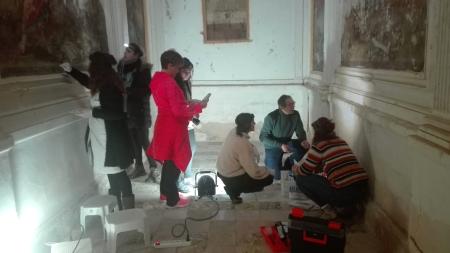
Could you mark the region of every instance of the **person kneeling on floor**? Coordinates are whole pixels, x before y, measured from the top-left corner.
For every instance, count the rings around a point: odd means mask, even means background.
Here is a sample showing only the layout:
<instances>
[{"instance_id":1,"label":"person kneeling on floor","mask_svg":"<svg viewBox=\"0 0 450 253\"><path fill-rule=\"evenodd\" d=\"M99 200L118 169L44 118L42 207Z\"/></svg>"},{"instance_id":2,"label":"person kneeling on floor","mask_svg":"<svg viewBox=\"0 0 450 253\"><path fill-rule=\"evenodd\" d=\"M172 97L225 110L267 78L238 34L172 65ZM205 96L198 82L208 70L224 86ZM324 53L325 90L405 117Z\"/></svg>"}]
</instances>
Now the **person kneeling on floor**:
<instances>
[{"instance_id":1,"label":"person kneeling on floor","mask_svg":"<svg viewBox=\"0 0 450 253\"><path fill-rule=\"evenodd\" d=\"M292 170L298 187L303 193L321 207L331 206L331 207L341 211L348 212L364 201L368 192L368 176L365 170L362 168L352 150L344 140L336 136L334 131L335 125L330 119L322 117L312 123L314 131L312 146L300 162L292 166Z\"/></svg>"},{"instance_id":2,"label":"person kneeling on floor","mask_svg":"<svg viewBox=\"0 0 450 253\"><path fill-rule=\"evenodd\" d=\"M250 113L241 113L235 118L236 127L232 129L226 138L219 154L217 161L217 167L218 175L222 180L225 185L225 191L229 196L233 204L237 204L242 203L241 193L249 193L262 191L264 187L273 183L273 177L269 172L265 166L258 166L259 158L259 154L254 145L250 142L248 133L254 130L255 124L254 119L254 115Z\"/></svg>"}]
</instances>

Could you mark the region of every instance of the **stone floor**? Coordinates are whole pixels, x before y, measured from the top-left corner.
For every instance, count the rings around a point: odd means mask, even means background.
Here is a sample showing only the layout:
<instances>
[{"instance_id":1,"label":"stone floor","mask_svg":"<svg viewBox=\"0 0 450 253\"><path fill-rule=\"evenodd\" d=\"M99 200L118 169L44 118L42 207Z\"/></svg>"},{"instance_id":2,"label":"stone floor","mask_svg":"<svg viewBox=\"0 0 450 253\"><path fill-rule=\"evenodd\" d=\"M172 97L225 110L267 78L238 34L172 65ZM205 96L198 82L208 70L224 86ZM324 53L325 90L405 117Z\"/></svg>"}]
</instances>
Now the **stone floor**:
<instances>
[{"instance_id":1,"label":"stone floor","mask_svg":"<svg viewBox=\"0 0 450 253\"><path fill-rule=\"evenodd\" d=\"M209 220L201 221L188 221L187 223L193 245L187 247L156 249L152 247L145 247L142 233L135 231L120 233L117 240L117 252L140 252L189 253L205 252L224 253L240 252L271 253L259 231L260 226L269 226L278 221L286 221L291 208L288 204L288 198L281 194L280 185L272 185L266 188L263 192L243 195L244 202L239 205L233 205L223 191L223 185L220 180L217 190L216 203L206 199L195 201L187 208L175 209L168 209L159 202L159 185L145 182L144 176L133 181L133 189L136 195L137 205L146 211L150 228L152 241L157 240L175 239L171 231L175 224L183 224L187 217L199 219L210 216L218 211L216 216ZM345 253L359 252L371 253L380 252L378 244L362 222L353 223L347 230L347 241ZM199 170L203 170L214 167L215 159L220 145L215 143L200 144L193 166ZM94 252L107 252L106 241L103 240L103 232L99 217L88 217L87 222L85 236L90 237L94 246ZM174 233L179 234L182 227L176 226Z\"/></svg>"}]
</instances>

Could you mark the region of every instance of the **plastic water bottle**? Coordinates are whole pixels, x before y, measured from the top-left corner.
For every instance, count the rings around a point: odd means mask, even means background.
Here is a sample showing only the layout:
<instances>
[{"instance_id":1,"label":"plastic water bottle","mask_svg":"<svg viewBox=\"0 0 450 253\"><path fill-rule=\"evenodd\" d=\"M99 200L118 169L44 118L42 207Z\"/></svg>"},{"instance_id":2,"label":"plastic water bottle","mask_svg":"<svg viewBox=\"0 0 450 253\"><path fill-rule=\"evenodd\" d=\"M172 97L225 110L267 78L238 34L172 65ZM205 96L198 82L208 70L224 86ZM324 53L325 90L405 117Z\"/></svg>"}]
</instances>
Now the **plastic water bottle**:
<instances>
[{"instance_id":1,"label":"plastic water bottle","mask_svg":"<svg viewBox=\"0 0 450 253\"><path fill-rule=\"evenodd\" d=\"M282 170L281 173L281 189L282 195L287 196L288 196L289 192L289 175L290 171L288 170Z\"/></svg>"}]
</instances>

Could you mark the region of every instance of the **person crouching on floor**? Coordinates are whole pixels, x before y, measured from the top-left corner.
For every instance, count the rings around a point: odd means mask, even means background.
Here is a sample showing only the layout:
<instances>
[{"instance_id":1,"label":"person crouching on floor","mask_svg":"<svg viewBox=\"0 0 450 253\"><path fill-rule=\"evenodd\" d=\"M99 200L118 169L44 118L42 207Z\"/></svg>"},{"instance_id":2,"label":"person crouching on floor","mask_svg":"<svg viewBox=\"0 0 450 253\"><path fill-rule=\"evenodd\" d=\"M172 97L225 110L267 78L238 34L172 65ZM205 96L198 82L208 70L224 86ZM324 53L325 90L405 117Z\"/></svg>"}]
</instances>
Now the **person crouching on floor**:
<instances>
[{"instance_id":1,"label":"person crouching on floor","mask_svg":"<svg viewBox=\"0 0 450 253\"><path fill-rule=\"evenodd\" d=\"M346 142L334 133L335 125L329 118L322 117L312 123L314 131L312 146L300 162L292 166L292 170L295 176L298 188L308 197L321 207L328 205L333 208L340 209L346 213L349 209L353 209L366 198L368 191L368 176L366 172L359 163L356 157Z\"/></svg>"},{"instance_id":2,"label":"person crouching on floor","mask_svg":"<svg viewBox=\"0 0 450 253\"><path fill-rule=\"evenodd\" d=\"M248 133L254 130L255 124L254 119L254 115L250 113L241 113L235 118L236 127L232 129L226 138L219 154L217 161L217 167L218 175L222 180L225 185L225 191L229 196L233 204L238 204L242 203L241 193L249 193L262 191L264 187L273 183L273 177L269 172L266 167L258 165L259 159L259 154L254 145L250 142Z\"/></svg>"}]
</instances>

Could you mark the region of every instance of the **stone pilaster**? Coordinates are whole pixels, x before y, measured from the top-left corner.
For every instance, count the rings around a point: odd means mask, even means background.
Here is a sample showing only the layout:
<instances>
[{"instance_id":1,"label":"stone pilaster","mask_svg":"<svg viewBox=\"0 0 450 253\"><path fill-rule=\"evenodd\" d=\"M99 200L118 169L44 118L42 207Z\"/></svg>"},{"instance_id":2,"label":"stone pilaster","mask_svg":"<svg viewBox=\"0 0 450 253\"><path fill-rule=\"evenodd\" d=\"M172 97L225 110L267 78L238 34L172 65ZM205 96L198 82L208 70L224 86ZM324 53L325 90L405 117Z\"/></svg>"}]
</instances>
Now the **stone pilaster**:
<instances>
[{"instance_id":1,"label":"stone pilaster","mask_svg":"<svg viewBox=\"0 0 450 253\"><path fill-rule=\"evenodd\" d=\"M104 10L108 40L109 53L115 56L116 59L120 59L124 51L124 43L128 43L128 29L127 16L126 1L116 0L102 0L101 2Z\"/></svg>"},{"instance_id":2,"label":"stone pilaster","mask_svg":"<svg viewBox=\"0 0 450 253\"><path fill-rule=\"evenodd\" d=\"M438 8L439 21L436 26L436 36L437 34L436 48L434 64L434 75L430 77L435 87L434 92L434 110L447 114L450 114L450 16L448 15L450 12L450 1L442 0L438 2Z\"/></svg>"}]
</instances>

